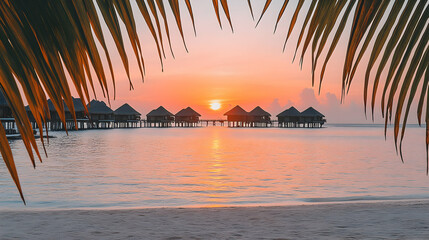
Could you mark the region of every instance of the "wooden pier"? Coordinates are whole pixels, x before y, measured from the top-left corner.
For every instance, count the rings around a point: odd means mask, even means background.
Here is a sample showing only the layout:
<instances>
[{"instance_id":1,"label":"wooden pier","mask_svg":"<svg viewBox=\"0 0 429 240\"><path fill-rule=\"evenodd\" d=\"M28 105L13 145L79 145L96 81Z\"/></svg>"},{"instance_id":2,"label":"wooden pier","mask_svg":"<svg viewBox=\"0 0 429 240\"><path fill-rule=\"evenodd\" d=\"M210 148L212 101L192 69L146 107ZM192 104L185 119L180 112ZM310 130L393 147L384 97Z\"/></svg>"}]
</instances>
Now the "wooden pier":
<instances>
[{"instance_id":1,"label":"wooden pier","mask_svg":"<svg viewBox=\"0 0 429 240\"><path fill-rule=\"evenodd\" d=\"M199 126L203 127L204 126L224 126L225 122L227 122L227 120L219 119L210 119L208 120L200 120L199 122Z\"/></svg>"},{"instance_id":2,"label":"wooden pier","mask_svg":"<svg viewBox=\"0 0 429 240\"><path fill-rule=\"evenodd\" d=\"M78 130L105 129L130 128L155 128L178 127L191 127L190 125L175 123L170 121L162 122L158 121L158 122L149 121L146 119L122 121L118 122L111 120L99 120L95 122L90 121L87 119L76 119ZM262 125L260 123L244 122L228 121L224 119L202 119L197 122L192 124L192 127L211 127L216 126L220 127L241 128L269 128L273 127L286 128L320 128L325 123L324 121L318 122L306 122L288 123L280 122L277 120L272 120ZM74 120L67 120L65 125L61 122L47 122L46 125L49 131L71 131L75 131L76 129ZM0 118L1 122L5 129L7 134L17 134L18 132L15 122L13 118ZM31 122L34 130L39 128L35 122Z\"/></svg>"},{"instance_id":3,"label":"wooden pier","mask_svg":"<svg viewBox=\"0 0 429 240\"><path fill-rule=\"evenodd\" d=\"M16 124L14 118L0 118L0 120L5 130L6 134L16 134L18 132Z\"/></svg>"}]
</instances>

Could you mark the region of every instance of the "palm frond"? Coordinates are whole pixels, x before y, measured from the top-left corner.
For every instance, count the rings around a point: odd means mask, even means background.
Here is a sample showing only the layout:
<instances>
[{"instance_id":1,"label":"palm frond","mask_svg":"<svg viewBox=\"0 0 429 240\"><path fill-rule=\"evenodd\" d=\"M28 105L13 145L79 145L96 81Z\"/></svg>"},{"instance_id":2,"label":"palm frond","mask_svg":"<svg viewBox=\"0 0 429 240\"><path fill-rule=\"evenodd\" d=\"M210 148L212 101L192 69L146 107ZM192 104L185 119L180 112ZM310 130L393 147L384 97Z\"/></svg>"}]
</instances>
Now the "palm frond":
<instances>
[{"instance_id":1,"label":"palm frond","mask_svg":"<svg viewBox=\"0 0 429 240\"><path fill-rule=\"evenodd\" d=\"M364 97L365 115L371 76L375 67L375 76L372 80L371 112L373 120L376 100L379 92L378 86L382 85L381 104L382 115L385 119L385 136L387 132L387 127L394 114L394 135L395 145L400 154L402 161L402 143L411 106L418 91L420 89L417 114L420 124L423 111L423 106L429 97L427 77L427 71L429 60L427 55L428 47L428 1L399 1L379 0L375 1L363 0L356 1L312 1L301 29L297 44L296 49L303 43L300 61L301 65L311 40L312 70L312 83L314 83L317 65L322 52L327 44L328 37L335 32L333 39L329 46L320 74L319 92L328 62L334 51L340 38L343 34L347 23L351 23L350 33L342 75L342 100L350 88L357 69L365 53L370 54L364 80ZM286 42L296 22L292 20L286 38ZM302 6L299 1L296 7L295 14L300 11ZM387 75L385 79L380 78L387 68ZM350 13L354 13L353 21L349 19ZM429 111L426 109L426 119L429 119ZM429 144L429 132L427 132L427 144ZM401 134L398 133L402 122L402 129ZM395 105L397 110L392 111ZM285 4L289 1L285 0Z\"/></svg>"},{"instance_id":2,"label":"palm frond","mask_svg":"<svg viewBox=\"0 0 429 240\"><path fill-rule=\"evenodd\" d=\"M130 2L129 0L122 0L73 1L63 0L46 2L42 0L29 1L23 0L5 0L0 3L0 66L0 89L9 104L33 166L36 166L34 154L41 160L30 122L24 107L23 98L27 100L30 109L40 131L42 144L44 124L50 119L47 98L50 98L55 109L59 114L61 121L65 124L65 107L69 108L75 119L71 90L71 86L75 88L85 107L90 99L90 88L95 96L94 80L91 76L90 69L92 68L104 94L109 100L111 93L108 84L111 80L115 87L115 78L111 60L101 27L100 18L104 21L113 39L130 83L130 88L133 88L130 76L129 62L119 22L123 22L143 79L145 70L142 50ZM160 63L165 55L158 12L163 19L169 44L172 51L166 11L162 0L139 0L137 4L154 39L157 47ZM1 154L23 200L23 196L11 149L7 141L3 126L0 127ZM180 17L179 2L175 0L169 0L169 5L184 43L184 36ZM96 45L98 41L106 57L107 63L110 73L110 78L106 76L101 55ZM231 22L226 1L222 1L222 7L227 15L227 19ZM194 15L189 1L185 1L192 21ZM97 13L97 7L101 13L101 18ZM72 82L66 81L69 75ZM155 22L155 28L152 18Z\"/></svg>"}]
</instances>

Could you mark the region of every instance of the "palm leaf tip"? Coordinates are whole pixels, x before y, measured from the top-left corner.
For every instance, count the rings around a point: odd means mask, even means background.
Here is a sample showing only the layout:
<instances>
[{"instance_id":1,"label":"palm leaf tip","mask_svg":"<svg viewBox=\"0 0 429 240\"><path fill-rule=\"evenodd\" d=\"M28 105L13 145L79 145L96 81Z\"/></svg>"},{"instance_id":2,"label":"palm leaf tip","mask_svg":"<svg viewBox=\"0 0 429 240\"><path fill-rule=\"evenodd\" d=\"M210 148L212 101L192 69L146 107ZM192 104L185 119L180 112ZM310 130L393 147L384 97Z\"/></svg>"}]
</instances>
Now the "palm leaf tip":
<instances>
[{"instance_id":1,"label":"palm leaf tip","mask_svg":"<svg viewBox=\"0 0 429 240\"><path fill-rule=\"evenodd\" d=\"M254 16L251 2L250 0L247 0L250 12L253 20L254 20Z\"/></svg>"},{"instance_id":2,"label":"palm leaf tip","mask_svg":"<svg viewBox=\"0 0 429 240\"><path fill-rule=\"evenodd\" d=\"M273 0L266 0L264 7L260 16L257 22L255 27L256 27L260 24L259 23L262 19L262 18L270 5L272 1Z\"/></svg>"}]
</instances>

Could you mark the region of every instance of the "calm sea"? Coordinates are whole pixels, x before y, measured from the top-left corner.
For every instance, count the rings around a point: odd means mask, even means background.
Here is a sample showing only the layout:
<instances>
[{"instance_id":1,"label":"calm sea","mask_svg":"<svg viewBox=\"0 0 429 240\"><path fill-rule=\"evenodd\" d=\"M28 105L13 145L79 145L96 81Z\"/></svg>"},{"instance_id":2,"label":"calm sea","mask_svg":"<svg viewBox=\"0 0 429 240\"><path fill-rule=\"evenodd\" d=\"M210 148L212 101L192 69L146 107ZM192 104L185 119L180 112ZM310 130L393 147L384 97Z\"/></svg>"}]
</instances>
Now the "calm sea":
<instances>
[{"instance_id":1,"label":"calm sea","mask_svg":"<svg viewBox=\"0 0 429 240\"><path fill-rule=\"evenodd\" d=\"M68 136L62 132L49 133L55 136L46 147L49 157L34 170L20 139L11 142L27 204L25 208L3 162L0 163L0 209L57 208L113 208L146 207L242 206L253 205L280 205L325 202L337 202L365 200L429 199L429 178L426 174L425 139L425 130L416 126L409 127L404 142L404 164L396 154L391 134L393 129L389 129L387 140L383 137L383 125L330 125L320 129L305 129L251 128L235 129L220 127L185 128L91 130L70 132Z\"/></svg>"}]
</instances>

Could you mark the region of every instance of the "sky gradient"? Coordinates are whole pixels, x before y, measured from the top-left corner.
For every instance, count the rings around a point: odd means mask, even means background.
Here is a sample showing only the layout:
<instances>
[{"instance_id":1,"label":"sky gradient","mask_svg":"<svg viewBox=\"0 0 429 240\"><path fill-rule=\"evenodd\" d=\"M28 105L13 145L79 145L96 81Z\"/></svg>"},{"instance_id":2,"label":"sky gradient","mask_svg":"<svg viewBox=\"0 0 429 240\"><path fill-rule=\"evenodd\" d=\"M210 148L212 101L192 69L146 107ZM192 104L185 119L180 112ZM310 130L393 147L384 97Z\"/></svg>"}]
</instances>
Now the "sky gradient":
<instances>
[{"instance_id":1,"label":"sky gradient","mask_svg":"<svg viewBox=\"0 0 429 240\"><path fill-rule=\"evenodd\" d=\"M340 104L342 70L347 44L348 35L346 31L328 65L320 95L318 93L318 79L320 67L316 73L316 86L311 86L311 53L307 51L302 68L299 64L300 48L296 61L292 62L300 27L304 17L303 10L298 17L297 26L292 33L284 52L282 50L291 18L297 1L290 2L275 34L273 32L278 13L283 1L273 1L259 25L255 28L256 22L252 18L246 1L229 1L234 31L233 33L222 11L221 16L223 28L219 27L211 1L191 1L193 7L196 26L196 37L194 34L191 21L185 5L181 2L183 6L181 14L184 28L186 42L189 52L186 52L172 16L168 16L172 38L172 43L175 59L171 55L164 35L164 41L166 57L163 72L156 50L156 46L137 7L133 7L140 40L142 44L146 70L145 83L141 81L139 70L129 42L125 37L125 42L130 62L131 76L135 89L130 91L126 75L113 41L104 25L106 39L113 61L115 75L117 79L116 89L116 100L111 103L113 110L126 102L144 115L161 104L174 114L183 108L190 106L200 113L203 119L222 118L224 113L236 105L241 105L247 112L260 105L274 116L292 105L301 111L312 105L325 115L329 123L371 123L370 119L366 120L363 108L363 70L366 64L359 67L352 87L344 102ZM263 1L252 1L255 19L259 18L263 7ZM210 110L210 103L220 102L222 106L218 111ZM376 115L376 122L380 122L380 109L377 104ZM99 90L97 96L99 100L104 100ZM123 37L127 35L123 27ZM362 63L369 57L365 56ZM302 9L308 8L307 4ZM322 54L321 59L326 55Z\"/></svg>"}]
</instances>

